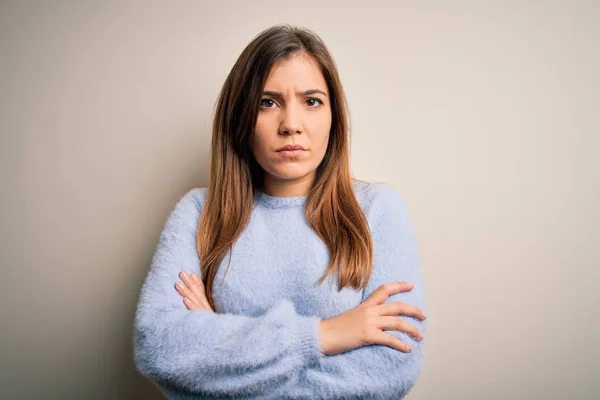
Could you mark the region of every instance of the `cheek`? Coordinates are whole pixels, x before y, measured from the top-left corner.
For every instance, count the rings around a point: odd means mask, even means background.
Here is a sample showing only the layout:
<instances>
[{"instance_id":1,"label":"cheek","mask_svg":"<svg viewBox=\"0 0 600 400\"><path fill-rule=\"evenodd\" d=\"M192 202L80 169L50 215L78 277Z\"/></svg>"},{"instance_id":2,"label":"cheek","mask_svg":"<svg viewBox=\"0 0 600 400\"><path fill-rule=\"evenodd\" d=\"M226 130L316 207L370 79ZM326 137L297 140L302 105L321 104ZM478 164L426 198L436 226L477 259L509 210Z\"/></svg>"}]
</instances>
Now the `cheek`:
<instances>
[{"instance_id":1,"label":"cheek","mask_svg":"<svg viewBox=\"0 0 600 400\"><path fill-rule=\"evenodd\" d=\"M267 147L268 147L264 137L260 134L258 130L254 134L251 143L251 150L256 160L261 163L267 159L267 152L268 154Z\"/></svg>"},{"instance_id":2,"label":"cheek","mask_svg":"<svg viewBox=\"0 0 600 400\"><path fill-rule=\"evenodd\" d=\"M323 153L326 150L330 134L331 126L331 120L332 119L328 118L321 121L313 127L315 133L314 138L316 145L318 142L318 146Z\"/></svg>"},{"instance_id":3,"label":"cheek","mask_svg":"<svg viewBox=\"0 0 600 400\"><path fill-rule=\"evenodd\" d=\"M256 123L251 145L252 145L253 151L261 152L262 149L263 153L267 142L267 138L269 130L268 129L268 125L264 119L259 115Z\"/></svg>"}]
</instances>

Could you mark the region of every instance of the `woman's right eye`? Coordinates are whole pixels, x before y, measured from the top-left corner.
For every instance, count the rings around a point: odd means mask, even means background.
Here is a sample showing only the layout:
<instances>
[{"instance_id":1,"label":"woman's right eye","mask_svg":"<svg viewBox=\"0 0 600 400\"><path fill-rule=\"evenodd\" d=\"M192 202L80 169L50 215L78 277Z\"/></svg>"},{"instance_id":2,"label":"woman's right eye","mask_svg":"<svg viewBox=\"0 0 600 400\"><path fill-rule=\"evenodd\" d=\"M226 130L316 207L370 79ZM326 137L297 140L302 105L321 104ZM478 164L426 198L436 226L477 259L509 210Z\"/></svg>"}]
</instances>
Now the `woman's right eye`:
<instances>
[{"instance_id":1,"label":"woman's right eye","mask_svg":"<svg viewBox=\"0 0 600 400\"><path fill-rule=\"evenodd\" d=\"M264 98L266 99L262 99L260 103L261 107L266 108L274 108L272 107L276 104L272 99Z\"/></svg>"}]
</instances>

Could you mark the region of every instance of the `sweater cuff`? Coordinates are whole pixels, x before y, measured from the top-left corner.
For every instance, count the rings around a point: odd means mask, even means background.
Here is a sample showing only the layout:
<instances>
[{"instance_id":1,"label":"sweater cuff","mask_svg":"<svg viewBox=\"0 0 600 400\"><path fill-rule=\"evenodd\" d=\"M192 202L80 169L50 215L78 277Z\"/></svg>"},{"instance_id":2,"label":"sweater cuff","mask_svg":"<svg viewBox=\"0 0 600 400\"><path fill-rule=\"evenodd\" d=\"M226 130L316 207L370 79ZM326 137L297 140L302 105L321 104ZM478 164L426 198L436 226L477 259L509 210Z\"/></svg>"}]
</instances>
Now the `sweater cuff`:
<instances>
[{"instance_id":1,"label":"sweater cuff","mask_svg":"<svg viewBox=\"0 0 600 400\"><path fill-rule=\"evenodd\" d=\"M295 351L301 359L303 364L307 364L308 366L312 366L320 364L321 358L326 356L320 351L319 336L319 327L321 320L317 317L307 317L305 318L300 318L298 322L298 328L296 334L296 341L297 345Z\"/></svg>"}]
</instances>

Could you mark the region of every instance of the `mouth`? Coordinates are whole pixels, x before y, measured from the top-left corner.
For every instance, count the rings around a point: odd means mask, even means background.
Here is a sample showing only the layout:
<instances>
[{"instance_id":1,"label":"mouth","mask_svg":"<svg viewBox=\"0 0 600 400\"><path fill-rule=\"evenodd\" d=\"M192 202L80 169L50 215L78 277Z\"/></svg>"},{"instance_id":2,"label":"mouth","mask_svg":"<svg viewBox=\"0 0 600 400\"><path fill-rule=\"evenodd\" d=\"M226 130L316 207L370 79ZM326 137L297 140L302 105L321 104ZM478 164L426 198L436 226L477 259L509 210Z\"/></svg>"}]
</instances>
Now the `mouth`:
<instances>
[{"instance_id":1,"label":"mouth","mask_svg":"<svg viewBox=\"0 0 600 400\"><path fill-rule=\"evenodd\" d=\"M276 150L277 152L286 151L298 151L296 150L306 151L306 149L300 145L286 145Z\"/></svg>"},{"instance_id":2,"label":"mouth","mask_svg":"<svg viewBox=\"0 0 600 400\"><path fill-rule=\"evenodd\" d=\"M276 150L277 153L281 156L285 158L294 158L306 152L307 150L303 147L299 145L286 145Z\"/></svg>"}]
</instances>

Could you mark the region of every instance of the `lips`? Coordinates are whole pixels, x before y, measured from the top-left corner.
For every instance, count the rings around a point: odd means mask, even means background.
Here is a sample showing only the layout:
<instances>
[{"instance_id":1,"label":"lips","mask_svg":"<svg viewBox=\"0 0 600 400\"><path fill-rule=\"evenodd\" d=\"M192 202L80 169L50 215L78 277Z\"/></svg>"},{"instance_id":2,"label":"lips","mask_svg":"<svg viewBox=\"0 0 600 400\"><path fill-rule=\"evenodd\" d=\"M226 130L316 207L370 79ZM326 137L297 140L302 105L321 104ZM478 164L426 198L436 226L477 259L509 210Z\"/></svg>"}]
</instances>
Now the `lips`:
<instances>
[{"instance_id":1,"label":"lips","mask_svg":"<svg viewBox=\"0 0 600 400\"><path fill-rule=\"evenodd\" d=\"M300 145L286 145L276 150L277 152L286 151L302 150L306 150L305 148Z\"/></svg>"}]
</instances>

